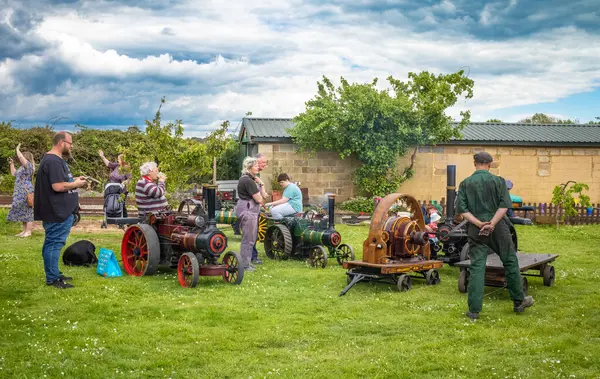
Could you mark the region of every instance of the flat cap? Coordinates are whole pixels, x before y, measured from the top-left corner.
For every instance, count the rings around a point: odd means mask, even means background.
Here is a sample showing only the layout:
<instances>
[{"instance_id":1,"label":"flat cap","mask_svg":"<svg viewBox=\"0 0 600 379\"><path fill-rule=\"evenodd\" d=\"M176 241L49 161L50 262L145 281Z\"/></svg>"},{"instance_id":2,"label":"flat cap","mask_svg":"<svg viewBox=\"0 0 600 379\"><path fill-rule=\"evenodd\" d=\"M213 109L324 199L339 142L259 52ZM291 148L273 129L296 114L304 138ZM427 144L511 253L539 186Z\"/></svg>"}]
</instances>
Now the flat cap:
<instances>
[{"instance_id":1,"label":"flat cap","mask_svg":"<svg viewBox=\"0 0 600 379\"><path fill-rule=\"evenodd\" d=\"M479 152L474 155L474 161L477 163L484 164L488 164L493 162L493 158L489 153L485 152Z\"/></svg>"}]
</instances>

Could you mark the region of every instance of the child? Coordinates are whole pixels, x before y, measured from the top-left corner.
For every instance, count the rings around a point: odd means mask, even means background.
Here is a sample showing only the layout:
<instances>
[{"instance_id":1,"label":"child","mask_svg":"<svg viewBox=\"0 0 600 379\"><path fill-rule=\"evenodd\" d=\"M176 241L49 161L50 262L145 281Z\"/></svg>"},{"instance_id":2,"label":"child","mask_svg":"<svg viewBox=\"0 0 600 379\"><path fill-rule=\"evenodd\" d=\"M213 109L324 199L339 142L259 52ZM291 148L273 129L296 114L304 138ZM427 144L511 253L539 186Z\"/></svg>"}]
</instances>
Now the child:
<instances>
[{"instance_id":1,"label":"child","mask_svg":"<svg viewBox=\"0 0 600 379\"><path fill-rule=\"evenodd\" d=\"M432 205L427 206L427 211L429 218L429 224L425 225L425 229L429 234L430 243L434 244L438 244L439 240L434 232L437 232L438 227L437 224L441 220L441 216L438 214L438 210Z\"/></svg>"}]
</instances>

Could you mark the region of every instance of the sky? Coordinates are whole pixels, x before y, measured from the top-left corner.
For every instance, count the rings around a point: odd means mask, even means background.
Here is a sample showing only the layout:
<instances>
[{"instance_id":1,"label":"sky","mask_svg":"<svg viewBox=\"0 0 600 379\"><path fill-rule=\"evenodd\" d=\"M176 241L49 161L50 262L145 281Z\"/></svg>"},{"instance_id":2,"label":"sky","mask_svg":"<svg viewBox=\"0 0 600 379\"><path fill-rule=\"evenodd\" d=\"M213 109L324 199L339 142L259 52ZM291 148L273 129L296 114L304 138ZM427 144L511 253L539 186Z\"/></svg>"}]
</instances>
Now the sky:
<instances>
[{"instance_id":1,"label":"sky","mask_svg":"<svg viewBox=\"0 0 600 379\"><path fill-rule=\"evenodd\" d=\"M231 120L233 130L248 111L253 117L284 118L296 116L317 92L317 82L324 75L338 83L340 76L351 82L371 82L376 76L384 89L388 75L405 81L409 72L453 73L463 68L475 82L473 99L462 100L447 113L456 118L461 110L470 109L472 122L495 118L511 123L538 112L586 123L600 114L600 0L502 0L485 2L472 0L413 1L409 0L233 0L223 1L161 0L0 0L0 121L11 121L19 127L52 124L68 131L75 123L95 128L127 128L153 118L163 96L167 100L162 109L164 120L183 119L186 136L204 136L225 120Z\"/></svg>"}]
</instances>

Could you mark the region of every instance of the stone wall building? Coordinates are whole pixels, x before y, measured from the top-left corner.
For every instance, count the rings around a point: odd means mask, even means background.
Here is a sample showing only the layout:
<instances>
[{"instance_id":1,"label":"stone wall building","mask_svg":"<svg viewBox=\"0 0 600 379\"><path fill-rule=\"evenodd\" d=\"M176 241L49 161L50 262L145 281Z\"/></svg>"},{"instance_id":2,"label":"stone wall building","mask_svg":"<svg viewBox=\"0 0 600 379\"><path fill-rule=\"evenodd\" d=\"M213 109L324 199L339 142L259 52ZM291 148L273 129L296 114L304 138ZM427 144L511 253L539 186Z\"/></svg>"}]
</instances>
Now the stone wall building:
<instances>
[{"instance_id":1,"label":"stone wall building","mask_svg":"<svg viewBox=\"0 0 600 379\"><path fill-rule=\"evenodd\" d=\"M419 147L415 159L415 175L399 188L398 192L410 194L421 200L440 200L445 194L447 165L457 165L457 183L474 172L472 154L484 150L492 154L495 160L492 166L492 172L512 181L514 185L512 192L522 197L525 202L547 202L551 200L554 186L570 180L587 183L590 187L588 193L594 203L600 202L600 125L548 125L493 123L471 123L463 131L463 139L451 141L440 145ZM359 194L352 181L352 173L361 164L354 158L341 159L335 152L299 153L286 130L294 126L290 119L244 118L240 134L241 152L244 156L264 152L270 159L270 166L264 173L267 180L275 173L286 172L303 187L309 188L309 196L317 196L329 192L337 193L339 202ZM410 161L410 157L399 158L399 167L404 168Z\"/></svg>"}]
</instances>

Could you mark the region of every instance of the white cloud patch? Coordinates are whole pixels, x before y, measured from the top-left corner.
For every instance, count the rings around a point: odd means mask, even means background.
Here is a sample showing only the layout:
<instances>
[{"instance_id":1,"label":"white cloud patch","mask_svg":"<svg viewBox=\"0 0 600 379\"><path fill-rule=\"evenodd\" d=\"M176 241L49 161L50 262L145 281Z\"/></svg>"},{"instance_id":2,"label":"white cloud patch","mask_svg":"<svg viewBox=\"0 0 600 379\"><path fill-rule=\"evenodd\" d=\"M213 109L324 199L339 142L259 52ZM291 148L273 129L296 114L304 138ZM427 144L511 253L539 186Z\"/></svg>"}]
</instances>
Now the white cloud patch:
<instances>
[{"instance_id":1,"label":"white cloud patch","mask_svg":"<svg viewBox=\"0 0 600 379\"><path fill-rule=\"evenodd\" d=\"M111 125L143 124L144 118L152 118L161 97L167 96L163 119L183 119L187 135L201 135L225 120L238 120L249 110L257 117L292 117L304 110L304 103L316 94L316 82L324 74L336 83L341 75L351 81L368 82L378 76L382 87L388 75L405 80L408 71L454 72L464 67L475 81L475 98L450 110L456 117L461 109L472 109L472 120L486 120L494 110L551 101L597 88L600 82L600 37L575 28L566 28L503 41L484 41L460 32L460 22L469 22L466 16L457 17L454 33L416 32L407 27L385 22L376 22L359 14L346 15L338 4L305 6L298 0L263 2L189 2L174 7L170 13L126 7L87 6L86 12L47 13L35 33L51 46L41 55L31 54L19 59L0 61L0 96L11 99L0 105L0 110L9 119L41 121L58 116L68 116L74 122ZM500 25L505 10L519 5L516 0L487 4L481 12L479 21L486 25ZM24 73L42 75L49 61L64 68L58 71L64 78L54 75L55 82L42 93L35 88L39 81L24 81ZM458 13L457 2L444 1L420 11L424 22L442 23L435 15ZM411 21L407 15L396 8L380 13L389 20Z\"/></svg>"}]
</instances>

